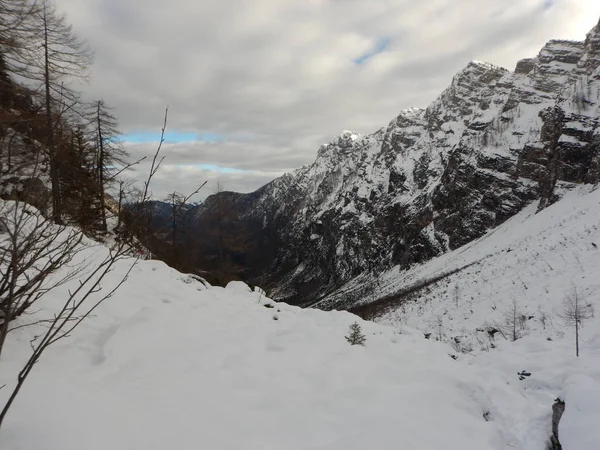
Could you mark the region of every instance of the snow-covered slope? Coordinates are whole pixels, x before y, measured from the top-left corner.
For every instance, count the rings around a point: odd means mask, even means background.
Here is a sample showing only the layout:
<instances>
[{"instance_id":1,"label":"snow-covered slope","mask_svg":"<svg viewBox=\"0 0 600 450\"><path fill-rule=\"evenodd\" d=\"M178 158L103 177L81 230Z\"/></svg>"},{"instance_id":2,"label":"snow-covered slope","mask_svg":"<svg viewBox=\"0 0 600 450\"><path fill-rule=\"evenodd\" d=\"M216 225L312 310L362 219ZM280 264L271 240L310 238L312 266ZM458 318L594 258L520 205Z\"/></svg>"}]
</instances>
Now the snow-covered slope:
<instances>
[{"instance_id":1,"label":"snow-covered slope","mask_svg":"<svg viewBox=\"0 0 600 450\"><path fill-rule=\"evenodd\" d=\"M448 357L446 346L425 341L420 333L399 334L393 329L361 321L367 337L367 347L351 346L343 339L355 317L347 313L329 313L280 305L273 308L264 307L274 303L240 283L209 289L158 262L140 262L123 288L77 331L73 338L48 352L30 377L0 434L0 446L6 450L155 449L332 449L396 448L400 442L414 449L438 448L452 441L454 448L479 450L503 448L506 438L502 426L484 421L483 413L492 406L482 379L473 371ZM7 384L0 397L12 386L21 361L29 354L29 342L36 330L24 328L14 331L9 348L0 366L0 382ZM125 261L113 272L113 282L121 277L131 261ZM61 300L57 291L52 301Z\"/></svg>"},{"instance_id":2,"label":"snow-covered slope","mask_svg":"<svg viewBox=\"0 0 600 450\"><path fill-rule=\"evenodd\" d=\"M564 329L552 319L560 309L563 298L575 286L582 295L600 304L600 281L597 276L600 271L600 189L589 186L582 186L565 192L561 200L539 212L535 204L530 205L500 226L468 244L425 263L406 269L398 266L375 277L367 276L358 277L345 285L318 306L324 309L351 307L369 317L382 318L389 322L398 319L425 332L436 332L441 318L444 337L459 336L466 331L470 334L500 320L502 312L508 308L513 299L517 301L524 315L533 316L526 326L529 331L551 338L562 336ZM548 317L545 324L541 322L541 317Z\"/></svg>"},{"instance_id":3,"label":"snow-covered slope","mask_svg":"<svg viewBox=\"0 0 600 450\"><path fill-rule=\"evenodd\" d=\"M249 261L244 277L266 287L274 298L307 306L324 299L345 282L361 274L379 272L399 264L408 267L457 248L481 236L535 201L543 208L557 199L556 183L593 183L600 180L600 140L598 136L600 109L600 24L589 33L585 42L549 40L536 57L520 61L513 72L474 60L454 77L449 87L426 109L411 109L403 111L385 127L369 135L361 136L348 131L319 149L315 162L282 177L251 194L229 194L209 198L205 204L192 211L194 219L209 229L217 214L210 214L217 206L235 212L235 225L247 233L249 245L241 252L240 261ZM209 234L202 227L198 239ZM215 252L207 242L204 252Z\"/></svg>"},{"instance_id":4,"label":"snow-covered slope","mask_svg":"<svg viewBox=\"0 0 600 450\"><path fill-rule=\"evenodd\" d=\"M539 213L533 204L482 237L456 250L407 270L397 267L377 277L362 276L345 285L319 306L323 308L342 307L349 298L361 298L361 305L353 307L356 312L401 330L405 327L417 328L432 339L447 342L473 364L509 375L524 370L532 373L522 391L532 415L554 396L567 399L566 420L569 428L581 421L580 432L567 431L560 437L564 448L595 449L600 441L600 434L588 434L597 427L586 416L596 417L600 412L597 396L600 391L600 316L597 312L600 307L600 189L586 186L565 192L562 199ZM580 359L575 358L575 329L565 324L559 315L564 314L564 299L577 290L583 305L591 305L596 311L595 316L582 323L580 331ZM492 337L489 332L506 322L505 313L510 312L515 304L522 320L516 329L520 339L510 344L497 333ZM525 448L536 448L533 440ZM573 410L580 415L574 419Z\"/></svg>"},{"instance_id":5,"label":"snow-covered slope","mask_svg":"<svg viewBox=\"0 0 600 450\"><path fill-rule=\"evenodd\" d=\"M274 302L237 281L224 288L210 287L157 261L138 261L125 284L67 339L58 342L39 361L0 431L0 447L7 450L152 449L293 449L350 450L376 449L544 450L551 431L551 406L557 396L567 402L559 433L566 450L594 450L600 439L596 425L600 419L600 325L598 317L586 322L582 335L582 358L574 358L572 333L552 320L544 331L537 314L539 304L549 311L558 303L571 279L594 303L598 298L596 275L599 263L591 243L600 237L598 228L600 192L571 192L566 198L533 217L533 209L513 218L512 222L467 247L420 267L422 276L492 254L479 272L462 273L458 309L451 309L454 299L444 298L444 286L434 286L429 301L412 304L399 325L391 311L383 319L392 326L363 321L350 313L299 308ZM473 333L460 331L495 318L493 306L501 310L513 296L533 313L529 335L512 344L497 337L494 348L461 354L446 343L427 338L406 323L432 332L430 320L448 309L442 329L445 336L466 335L476 343ZM13 330L0 362L0 405L6 400L21 364L30 354L30 340L39 332L38 325ZM49 315L63 300L68 284L52 292L42 308L18 319L16 327ZM352 322L359 321L367 338L366 347L350 346L344 339ZM105 292L121 279L134 260L122 260L104 283ZM97 244L79 255L92 263L103 257L107 249ZM391 271L381 285L399 287L398 274ZM529 371L532 375L520 381L517 372ZM508 239L512 244L510 253L504 244Z\"/></svg>"}]
</instances>

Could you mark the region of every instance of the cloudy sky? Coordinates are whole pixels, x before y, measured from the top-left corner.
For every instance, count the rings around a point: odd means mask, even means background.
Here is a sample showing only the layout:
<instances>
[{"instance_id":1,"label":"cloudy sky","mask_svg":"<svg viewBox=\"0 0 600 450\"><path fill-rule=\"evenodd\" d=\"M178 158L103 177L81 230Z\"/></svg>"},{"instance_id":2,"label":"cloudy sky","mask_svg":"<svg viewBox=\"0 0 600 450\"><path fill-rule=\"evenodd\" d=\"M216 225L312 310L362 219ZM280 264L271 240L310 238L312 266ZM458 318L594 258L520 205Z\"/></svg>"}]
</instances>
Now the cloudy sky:
<instances>
[{"instance_id":1,"label":"cloudy sky","mask_svg":"<svg viewBox=\"0 0 600 450\"><path fill-rule=\"evenodd\" d=\"M386 125L402 108L427 106L469 60L484 60L513 70L517 59L536 55L543 44L551 38L583 39L600 17L600 0L55 0L60 10L66 13L79 35L87 40L96 53L90 84L85 88L89 98L101 98L116 108L128 150L136 157L155 151L166 105L170 110L164 166L156 180L152 190L156 198L174 190L189 192L206 179L210 181L203 195L211 194L218 178L226 190L250 192L285 172L313 162L319 147L346 129L365 134Z\"/></svg>"}]
</instances>

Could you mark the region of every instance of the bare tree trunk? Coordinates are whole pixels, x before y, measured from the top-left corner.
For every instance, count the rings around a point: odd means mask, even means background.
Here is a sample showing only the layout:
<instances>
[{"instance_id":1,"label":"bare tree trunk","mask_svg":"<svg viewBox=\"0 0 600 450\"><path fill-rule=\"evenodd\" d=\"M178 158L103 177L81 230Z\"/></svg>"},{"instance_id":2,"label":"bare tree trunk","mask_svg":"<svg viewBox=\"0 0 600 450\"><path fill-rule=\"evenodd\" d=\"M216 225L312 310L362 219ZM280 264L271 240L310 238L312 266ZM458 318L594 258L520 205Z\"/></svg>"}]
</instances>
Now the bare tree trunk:
<instances>
[{"instance_id":1,"label":"bare tree trunk","mask_svg":"<svg viewBox=\"0 0 600 450\"><path fill-rule=\"evenodd\" d=\"M579 333L578 328L579 330L578 320L575 321L576 339L576 356L579 357Z\"/></svg>"},{"instance_id":2,"label":"bare tree trunk","mask_svg":"<svg viewBox=\"0 0 600 450\"><path fill-rule=\"evenodd\" d=\"M9 140L7 152L7 170L10 172L12 168L12 149L13 141L16 136L16 133L13 133Z\"/></svg>"},{"instance_id":3,"label":"bare tree trunk","mask_svg":"<svg viewBox=\"0 0 600 450\"><path fill-rule=\"evenodd\" d=\"M78 159L81 167L85 167L87 169L84 158L84 147L82 138L81 133L79 130L77 133Z\"/></svg>"},{"instance_id":4,"label":"bare tree trunk","mask_svg":"<svg viewBox=\"0 0 600 450\"><path fill-rule=\"evenodd\" d=\"M118 206L117 227L116 225L117 230L120 229L122 218L122 205L124 193L124 182L121 180L119 183L119 191Z\"/></svg>"},{"instance_id":5,"label":"bare tree trunk","mask_svg":"<svg viewBox=\"0 0 600 450\"><path fill-rule=\"evenodd\" d=\"M107 230L107 226L105 204L104 179L104 147L100 114L101 102L98 102L97 109L98 140L99 148L98 166L99 176L99 190L100 204L102 224L102 229L105 233Z\"/></svg>"},{"instance_id":6,"label":"bare tree trunk","mask_svg":"<svg viewBox=\"0 0 600 450\"><path fill-rule=\"evenodd\" d=\"M53 134L54 133L53 126L51 106L50 64L49 59L48 25L45 7L44 8L43 24L44 28L44 56L45 58L44 65L45 99L46 107L47 142L50 164L50 172L52 192L53 216L54 223L62 224L62 206L60 188L59 170Z\"/></svg>"},{"instance_id":7,"label":"bare tree trunk","mask_svg":"<svg viewBox=\"0 0 600 450\"><path fill-rule=\"evenodd\" d=\"M25 380L31 371L34 365L29 362L27 364L19 374L17 384L3 408L0 414L0 427L1 429L4 420L11 406L18 394Z\"/></svg>"},{"instance_id":8,"label":"bare tree trunk","mask_svg":"<svg viewBox=\"0 0 600 450\"><path fill-rule=\"evenodd\" d=\"M516 306L517 305L513 306L513 318L512 322L513 328L513 341L514 343L517 339L517 313Z\"/></svg>"}]
</instances>

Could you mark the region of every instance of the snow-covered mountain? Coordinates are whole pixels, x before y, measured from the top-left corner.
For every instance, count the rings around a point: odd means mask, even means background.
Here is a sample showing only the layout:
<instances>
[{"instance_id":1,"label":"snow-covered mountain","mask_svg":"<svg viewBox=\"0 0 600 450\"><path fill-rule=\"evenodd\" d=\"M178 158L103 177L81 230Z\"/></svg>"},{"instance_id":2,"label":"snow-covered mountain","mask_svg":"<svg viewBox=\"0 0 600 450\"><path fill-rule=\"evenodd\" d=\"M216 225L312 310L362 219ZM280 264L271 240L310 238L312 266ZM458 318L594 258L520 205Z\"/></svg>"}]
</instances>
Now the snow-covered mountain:
<instances>
[{"instance_id":1,"label":"snow-covered mountain","mask_svg":"<svg viewBox=\"0 0 600 450\"><path fill-rule=\"evenodd\" d=\"M274 298L307 306L323 299L345 283L361 274L378 272L397 265L406 268L462 246L504 222L533 201L542 208L558 199L556 187L600 181L600 136L600 27L599 23L582 42L552 40L545 45L536 57L519 61L513 72L481 62L472 62L456 75L447 89L426 109L404 110L385 127L365 137L348 131L319 149L315 163L287 174L251 194L220 194L208 198L205 204L192 211L204 231L214 228L215 206L234 212L236 229L245 231L247 245L240 256L247 264L246 279L266 287Z\"/></svg>"}]
</instances>

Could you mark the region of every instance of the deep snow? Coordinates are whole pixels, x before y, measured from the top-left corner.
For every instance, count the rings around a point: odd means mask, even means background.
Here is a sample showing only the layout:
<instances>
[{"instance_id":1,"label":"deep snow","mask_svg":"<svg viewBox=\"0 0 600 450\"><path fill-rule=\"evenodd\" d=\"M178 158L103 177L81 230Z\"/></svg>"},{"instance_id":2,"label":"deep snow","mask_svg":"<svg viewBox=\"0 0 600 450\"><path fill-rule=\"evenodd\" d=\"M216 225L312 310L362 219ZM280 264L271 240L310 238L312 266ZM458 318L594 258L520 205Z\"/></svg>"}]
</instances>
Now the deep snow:
<instances>
[{"instance_id":1,"label":"deep snow","mask_svg":"<svg viewBox=\"0 0 600 450\"><path fill-rule=\"evenodd\" d=\"M186 278L159 262L143 261L135 268L127 285L71 338L45 355L20 396L0 437L2 449L162 449L166 448L263 449L335 449L396 448L400 441L412 449L440 448L450 442L458 448L478 450L502 448L502 430L482 417L489 403L479 379L468 368L450 359L446 345L425 341L420 333L397 334L392 328L362 322L368 341L366 347L351 346L343 339L355 317L347 313L328 313L276 304L273 309L263 306L272 302L238 282L224 288L205 289L200 283ZM9 350L2 363L1 382L10 382L22 356L28 352L31 329L16 330Z\"/></svg>"},{"instance_id":2,"label":"deep snow","mask_svg":"<svg viewBox=\"0 0 600 450\"><path fill-rule=\"evenodd\" d=\"M429 286L377 319L381 323L400 328L418 329L450 343L463 361L496 374L502 373L507 379L523 370L531 372L532 376L515 384L526 401L522 406L526 414L510 414L511 404L505 412L517 442L516 448L531 449L541 448L539 442L546 434L551 412L549 406L557 396L566 400L567 404L561 427L561 441L565 449L592 450L600 448L600 430L596 424L600 423L600 232L600 189L587 185L562 191L562 200L537 213L537 201L497 228L478 239L454 251L407 270L394 269L369 282L377 288L365 302L400 291L419 282L470 264L474 264ZM575 329L566 326L559 316L563 309L563 300L574 287L585 299L585 303L595 306L596 316L584 322L580 332L580 358L575 358ZM496 339L490 339L486 329L503 322L503 313L510 309L513 299L527 320L518 332L524 337L512 344L496 334ZM340 296L357 285L358 280L340 291Z\"/></svg>"},{"instance_id":3,"label":"deep snow","mask_svg":"<svg viewBox=\"0 0 600 450\"><path fill-rule=\"evenodd\" d=\"M377 449L544 450L549 433L552 401L559 396L567 401L560 432L565 450L596 450L600 440L600 323L597 316L583 325L581 358L574 357L573 334L555 319L543 329L537 315L528 322L528 335L513 344L496 337L495 348L480 349L474 328L498 319L496 315L514 297L529 311L558 308L565 289L572 280L597 304L600 257L590 242L600 243L600 192L580 189L536 216L532 207L480 240L415 269L413 277L393 271L382 276L382 286L395 285L490 253L480 267L454 275L448 286L434 286L426 299L406 307L399 324L394 313L383 319L384 324L365 322L346 312L326 312L275 303L239 282L225 288L209 287L156 261L139 261L126 284L68 339L60 341L44 355L23 389L0 432L0 448L9 450L152 449L315 449L328 450ZM0 364L0 401L2 405L21 363L30 353L29 341L36 332L35 326L14 330ZM474 346L470 354L458 353L449 344L424 339L423 331L436 331L431 322L442 313L445 338L460 334ZM343 337L356 319L367 336L366 347L350 346ZM61 301L61 290L56 290L41 312L19 319L17 326L47 314ZM124 260L110 275L105 288L118 281L134 260ZM89 261L98 260L107 250L97 245L84 252ZM450 293L455 282L460 282L459 307ZM526 369L532 376L520 381L516 373Z\"/></svg>"}]
</instances>

